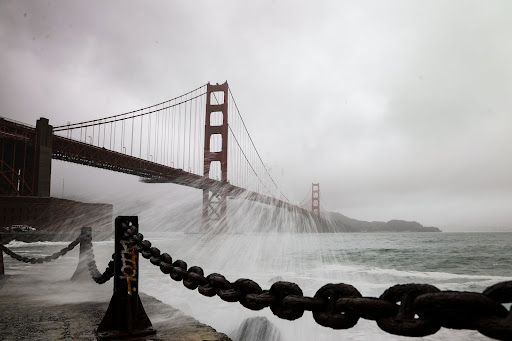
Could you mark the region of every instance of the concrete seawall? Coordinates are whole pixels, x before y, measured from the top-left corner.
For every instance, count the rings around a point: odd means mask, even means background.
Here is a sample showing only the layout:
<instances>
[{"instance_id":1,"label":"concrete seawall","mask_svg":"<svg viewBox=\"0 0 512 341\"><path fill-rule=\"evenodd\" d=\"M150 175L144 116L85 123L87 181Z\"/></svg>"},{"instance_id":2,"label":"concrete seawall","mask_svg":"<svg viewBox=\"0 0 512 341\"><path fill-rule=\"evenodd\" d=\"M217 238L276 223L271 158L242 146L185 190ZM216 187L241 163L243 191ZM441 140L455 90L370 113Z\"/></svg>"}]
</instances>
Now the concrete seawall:
<instances>
[{"instance_id":1,"label":"concrete seawall","mask_svg":"<svg viewBox=\"0 0 512 341\"><path fill-rule=\"evenodd\" d=\"M82 283L67 281L60 281L56 282L42 276L18 275L6 276L0 276L0 331L1 339L6 341L17 340L96 340L94 330L100 322L108 306L112 292L112 284L100 285L92 282ZM158 334L136 340L183 341L231 341L225 334L216 332L213 328L199 322L176 309L150 296L140 293L141 301Z\"/></svg>"}]
</instances>

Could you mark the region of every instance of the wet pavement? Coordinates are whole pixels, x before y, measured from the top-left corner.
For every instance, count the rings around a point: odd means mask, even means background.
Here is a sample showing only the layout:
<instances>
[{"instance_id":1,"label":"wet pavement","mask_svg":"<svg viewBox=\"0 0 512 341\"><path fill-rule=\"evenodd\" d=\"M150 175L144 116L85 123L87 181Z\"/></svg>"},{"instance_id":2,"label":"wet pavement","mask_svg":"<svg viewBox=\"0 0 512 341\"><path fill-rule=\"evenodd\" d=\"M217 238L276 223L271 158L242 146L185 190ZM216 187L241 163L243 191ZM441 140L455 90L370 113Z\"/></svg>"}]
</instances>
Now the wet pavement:
<instances>
[{"instance_id":1,"label":"wet pavement","mask_svg":"<svg viewBox=\"0 0 512 341\"><path fill-rule=\"evenodd\" d=\"M41 279L41 276L18 275L5 275L0 277L0 338L5 341L34 340L49 340L53 341L68 340L97 340L94 332L104 315L112 294L112 285L108 283L100 286L91 282L51 281L51 279ZM133 338L129 340L189 341L231 341L225 334L216 332L212 327L205 325L152 297L141 293L140 297L145 310L158 334L145 337Z\"/></svg>"}]
</instances>

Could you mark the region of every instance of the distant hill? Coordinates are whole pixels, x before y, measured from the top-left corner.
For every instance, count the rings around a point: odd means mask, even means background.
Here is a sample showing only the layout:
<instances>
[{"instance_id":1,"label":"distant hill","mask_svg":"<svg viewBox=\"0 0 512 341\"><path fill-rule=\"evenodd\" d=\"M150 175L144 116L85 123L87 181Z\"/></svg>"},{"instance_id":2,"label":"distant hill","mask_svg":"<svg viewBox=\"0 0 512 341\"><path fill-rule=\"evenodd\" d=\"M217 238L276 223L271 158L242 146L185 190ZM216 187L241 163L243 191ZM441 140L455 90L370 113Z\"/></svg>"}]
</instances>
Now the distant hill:
<instances>
[{"instance_id":1,"label":"distant hill","mask_svg":"<svg viewBox=\"0 0 512 341\"><path fill-rule=\"evenodd\" d=\"M426 227L415 221L393 220L387 221L389 222L375 221L371 222L358 220L347 217L337 212L331 212L324 215L330 220L329 226L322 226L322 232L442 232L438 227Z\"/></svg>"}]
</instances>

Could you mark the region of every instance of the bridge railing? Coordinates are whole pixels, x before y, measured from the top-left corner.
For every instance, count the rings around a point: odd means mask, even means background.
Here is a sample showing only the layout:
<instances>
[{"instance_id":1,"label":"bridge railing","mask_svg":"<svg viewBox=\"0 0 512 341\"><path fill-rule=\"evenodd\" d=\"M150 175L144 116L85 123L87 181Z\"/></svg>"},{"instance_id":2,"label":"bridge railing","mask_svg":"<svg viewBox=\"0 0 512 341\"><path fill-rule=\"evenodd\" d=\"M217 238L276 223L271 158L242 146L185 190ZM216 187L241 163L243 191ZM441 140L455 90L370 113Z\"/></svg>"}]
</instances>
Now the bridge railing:
<instances>
[{"instance_id":1,"label":"bridge railing","mask_svg":"<svg viewBox=\"0 0 512 341\"><path fill-rule=\"evenodd\" d=\"M19 256L0 243L1 250L15 259L33 263L39 263L58 258L80 243L80 263L86 262L93 278L102 279L97 283L103 283L114 276L114 292L107 311L96 332L99 339L120 338L155 333L138 297L139 253L175 281L183 281L184 287L209 297L218 296L226 302L238 302L247 309L260 310L269 307L275 316L289 320L295 320L303 316L305 311L311 311L315 321L320 325L334 329L347 329L356 325L360 318L375 321L382 330L392 334L413 337L421 337L434 334L441 328L476 330L489 337L500 340L512 340L512 309L507 310L504 305L512 303L512 281L502 282L489 287L481 293L450 291L443 291L429 284L408 284L396 285L388 289L379 297L363 297L357 289L347 283L325 284L311 297L304 296L301 288L295 283L280 281L275 283L268 289L263 289L252 279L239 279L231 283L222 274L214 273L206 275L200 266L189 266L182 260L175 260L167 253L163 253L157 248L138 231L138 219L134 216L116 217L115 230L115 255L104 274L99 274L95 266L92 249L90 229L84 228L80 236L65 248L51 256L40 258L30 258Z\"/></svg>"}]
</instances>

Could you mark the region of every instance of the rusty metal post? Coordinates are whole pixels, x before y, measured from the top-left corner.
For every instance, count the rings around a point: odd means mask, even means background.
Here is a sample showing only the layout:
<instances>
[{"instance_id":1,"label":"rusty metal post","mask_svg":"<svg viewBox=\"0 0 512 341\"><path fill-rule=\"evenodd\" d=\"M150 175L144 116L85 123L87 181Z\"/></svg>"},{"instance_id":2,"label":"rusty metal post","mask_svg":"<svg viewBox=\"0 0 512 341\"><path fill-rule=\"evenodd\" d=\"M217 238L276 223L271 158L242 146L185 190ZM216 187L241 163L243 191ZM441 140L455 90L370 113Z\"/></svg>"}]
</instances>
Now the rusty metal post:
<instances>
[{"instance_id":1,"label":"rusty metal post","mask_svg":"<svg viewBox=\"0 0 512 341\"><path fill-rule=\"evenodd\" d=\"M80 244L79 259L77 267L74 273L71 278L72 281L82 281L84 280L89 281L93 281L89 274L88 265L88 257L87 253L91 250L92 234L92 227L81 227L81 236Z\"/></svg>"},{"instance_id":2,"label":"rusty metal post","mask_svg":"<svg viewBox=\"0 0 512 341\"><path fill-rule=\"evenodd\" d=\"M0 276L4 275L5 274L4 269L3 254L3 250L0 250ZM0 244L4 245L3 244L2 239L2 235L0 235Z\"/></svg>"},{"instance_id":3,"label":"rusty metal post","mask_svg":"<svg viewBox=\"0 0 512 341\"><path fill-rule=\"evenodd\" d=\"M114 292L107 310L103 318L96 331L96 335L99 340L103 340L120 339L148 335L156 333L143 307L138 294L139 262L139 254L134 246L129 246L128 238L124 236L125 229L123 223L138 231L138 216L118 216L115 221L115 245Z\"/></svg>"}]
</instances>

